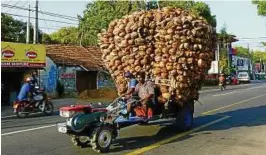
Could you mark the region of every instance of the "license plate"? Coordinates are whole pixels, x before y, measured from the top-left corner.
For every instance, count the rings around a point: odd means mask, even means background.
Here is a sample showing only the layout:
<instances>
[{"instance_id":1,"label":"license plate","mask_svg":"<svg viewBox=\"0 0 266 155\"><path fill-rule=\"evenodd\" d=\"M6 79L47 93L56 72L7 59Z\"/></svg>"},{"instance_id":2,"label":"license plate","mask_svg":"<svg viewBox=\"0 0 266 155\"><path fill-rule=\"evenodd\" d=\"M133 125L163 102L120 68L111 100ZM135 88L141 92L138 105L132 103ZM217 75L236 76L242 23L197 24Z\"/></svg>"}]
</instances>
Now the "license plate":
<instances>
[{"instance_id":1,"label":"license plate","mask_svg":"<svg viewBox=\"0 0 266 155\"><path fill-rule=\"evenodd\" d=\"M65 126L60 126L59 124L58 129L58 131L62 133L67 133L67 127Z\"/></svg>"},{"instance_id":2,"label":"license plate","mask_svg":"<svg viewBox=\"0 0 266 155\"><path fill-rule=\"evenodd\" d=\"M13 107L15 110L18 106L18 104L14 104Z\"/></svg>"}]
</instances>

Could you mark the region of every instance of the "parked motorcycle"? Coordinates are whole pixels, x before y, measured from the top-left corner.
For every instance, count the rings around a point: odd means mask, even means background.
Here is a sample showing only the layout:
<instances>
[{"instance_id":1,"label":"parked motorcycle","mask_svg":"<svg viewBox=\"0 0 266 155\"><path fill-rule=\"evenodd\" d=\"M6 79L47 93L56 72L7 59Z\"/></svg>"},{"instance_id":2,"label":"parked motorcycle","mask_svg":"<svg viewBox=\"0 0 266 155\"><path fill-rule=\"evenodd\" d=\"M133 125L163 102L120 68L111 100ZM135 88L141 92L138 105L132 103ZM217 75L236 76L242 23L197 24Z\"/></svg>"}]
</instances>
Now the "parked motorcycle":
<instances>
[{"instance_id":1,"label":"parked motorcycle","mask_svg":"<svg viewBox=\"0 0 266 155\"><path fill-rule=\"evenodd\" d=\"M50 115L53 113L54 107L52 103L50 98L48 98L48 97L44 90L37 89L34 93L33 97L29 100L21 101L15 101L13 105L14 112L19 118L23 118L27 117L30 113L42 112L45 115Z\"/></svg>"}]
</instances>

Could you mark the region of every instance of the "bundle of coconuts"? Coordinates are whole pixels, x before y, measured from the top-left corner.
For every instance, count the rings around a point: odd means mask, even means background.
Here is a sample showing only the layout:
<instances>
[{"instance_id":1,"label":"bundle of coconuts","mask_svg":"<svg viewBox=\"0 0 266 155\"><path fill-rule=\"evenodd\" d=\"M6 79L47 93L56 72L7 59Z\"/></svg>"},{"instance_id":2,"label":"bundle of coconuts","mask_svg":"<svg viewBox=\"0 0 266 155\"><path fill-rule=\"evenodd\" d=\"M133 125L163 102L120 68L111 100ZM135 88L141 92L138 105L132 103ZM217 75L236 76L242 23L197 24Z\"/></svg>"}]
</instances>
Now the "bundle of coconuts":
<instances>
[{"instance_id":1,"label":"bundle of coconuts","mask_svg":"<svg viewBox=\"0 0 266 155\"><path fill-rule=\"evenodd\" d=\"M210 68L214 52L216 48L216 32L203 18L192 14L180 8L163 8L159 10L154 10L134 12L133 14L124 16L122 19L116 19L109 24L108 30L104 30L98 35L100 48L102 52L102 60L114 79L119 93L124 93L127 89L127 83L124 74L128 71L135 75L139 72L144 72L152 78L173 79L176 81L176 88L174 91L175 99L180 102L185 102L189 99L193 99L197 100L199 96L199 92L206 73ZM160 102L165 103L170 96L171 87L158 85L162 94L158 98Z\"/></svg>"}]
</instances>

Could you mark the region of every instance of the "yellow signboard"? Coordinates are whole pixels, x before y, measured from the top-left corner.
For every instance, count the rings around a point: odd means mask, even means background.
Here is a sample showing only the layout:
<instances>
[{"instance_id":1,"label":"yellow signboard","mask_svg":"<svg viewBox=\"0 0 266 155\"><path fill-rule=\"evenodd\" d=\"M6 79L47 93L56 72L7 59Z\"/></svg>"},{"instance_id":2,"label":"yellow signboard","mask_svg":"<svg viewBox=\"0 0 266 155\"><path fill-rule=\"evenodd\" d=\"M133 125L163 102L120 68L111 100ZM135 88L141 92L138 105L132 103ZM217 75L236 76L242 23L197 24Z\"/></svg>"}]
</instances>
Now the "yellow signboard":
<instances>
[{"instance_id":1,"label":"yellow signboard","mask_svg":"<svg viewBox=\"0 0 266 155\"><path fill-rule=\"evenodd\" d=\"M1 67L45 67L46 59L46 50L44 45L36 44L25 44L17 43L5 42L1 42L1 51L2 55L1 60Z\"/></svg>"}]
</instances>

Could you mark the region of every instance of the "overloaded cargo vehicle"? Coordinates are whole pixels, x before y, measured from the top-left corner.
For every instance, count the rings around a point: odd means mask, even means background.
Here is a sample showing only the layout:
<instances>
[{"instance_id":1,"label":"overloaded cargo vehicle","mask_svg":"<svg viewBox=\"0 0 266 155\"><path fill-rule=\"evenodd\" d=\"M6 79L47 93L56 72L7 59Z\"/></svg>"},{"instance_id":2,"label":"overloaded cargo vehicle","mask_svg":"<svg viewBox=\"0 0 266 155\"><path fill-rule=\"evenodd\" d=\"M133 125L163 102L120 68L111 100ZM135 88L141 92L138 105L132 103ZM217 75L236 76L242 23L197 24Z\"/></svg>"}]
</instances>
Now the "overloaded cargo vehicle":
<instances>
[{"instance_id":1,"label":"overloaded cargo vehicle","mask_svg":"<svg viewBox=\"0 0 266 155\"><path fill-rule=\"evenodd\" d=\"M110 23L108 29L103 31L98 35L100 48L102 52L102 59L106 68L110 73L115 82L119 94L123 94L127 89L127 82L124 76L125 72L129 72L136 76L140 72L144 72L154 84L155 91L152 105L148 108L152 111L152 115L142 115L136 112L136 109L141 107L138 96L134 96L129 100L123 97L119 97L108 106L103 108L97 108L92 105L74 105L60 108L60 116L66 117L67 121L57 125L59 132L68 134L75 145L80 146L85 146L90 145L96 152L108 152L113 141L118 135L118 130L129 125L143 123L148 124L149 121L165 118L175 118L178 126L177 130L187 130L191 128L193 123L194 103L199 97L199 92L206 73L210 68L216 43L216 32L203 18L181 9L177 8L163 8L159 10L140 11L115 20ZM126 115L129 103L132 107L129 115Z\"/></svg>"}]
</instances>

